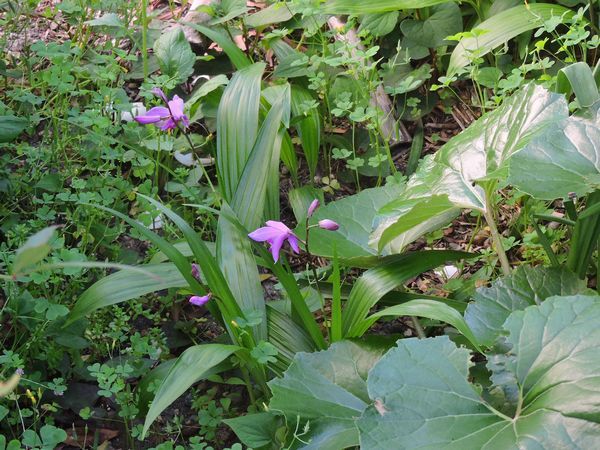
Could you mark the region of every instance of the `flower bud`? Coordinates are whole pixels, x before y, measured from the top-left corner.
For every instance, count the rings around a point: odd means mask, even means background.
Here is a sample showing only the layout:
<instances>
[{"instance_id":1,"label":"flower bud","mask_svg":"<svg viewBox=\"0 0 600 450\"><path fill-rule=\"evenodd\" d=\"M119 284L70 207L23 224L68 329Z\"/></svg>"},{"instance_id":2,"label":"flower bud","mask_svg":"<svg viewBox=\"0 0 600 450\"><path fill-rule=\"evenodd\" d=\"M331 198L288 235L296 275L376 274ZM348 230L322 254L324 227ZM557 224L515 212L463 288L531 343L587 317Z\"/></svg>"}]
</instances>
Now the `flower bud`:
<instances>
[{"instance_id":1,"label":"flower bud","mask_svg":"<svg viewBox=\"0 0 600 450\"><path fill-rule=\"evenodd\" d=\"M205 305L211 298L212 296L210 293L204 296L194 296L190 297L189 302L194 305L197 306L201 306Z\"/></svg>"},{"instance_id":2,"label":"flower bud","mask_svg":"<svg viewBox=\"0 0 600 450\"><path fill-rule=\"evenodd\" d=\"M320 203L318 199L314 199L311 203L308 209L307 217L309 218L312 217L312 216L316 210L320 205Z\"/></svg>"},{"instance_id":3,"label":"flower bud","mask_svg":"<svg viewBox=\"0 0 600 450\"><path fill-rule=\"evenodd\" d=\"M194 278L199 281L201 281L200 272L198 264L194 263L192 263L191 266L191 273Z\"/></svg>"},{"instance_id":4,"label":"flower bud","mask_svg":"<svg viewBox=\"0 0 600 450\"><path fill-rule=\"evenodd\" d=\"M318 222L319 227L323 229L331 231L335 231L339 229L339 224L338 224L332 220L328 219L323 219Z\"/></svg>"}]
</instances>

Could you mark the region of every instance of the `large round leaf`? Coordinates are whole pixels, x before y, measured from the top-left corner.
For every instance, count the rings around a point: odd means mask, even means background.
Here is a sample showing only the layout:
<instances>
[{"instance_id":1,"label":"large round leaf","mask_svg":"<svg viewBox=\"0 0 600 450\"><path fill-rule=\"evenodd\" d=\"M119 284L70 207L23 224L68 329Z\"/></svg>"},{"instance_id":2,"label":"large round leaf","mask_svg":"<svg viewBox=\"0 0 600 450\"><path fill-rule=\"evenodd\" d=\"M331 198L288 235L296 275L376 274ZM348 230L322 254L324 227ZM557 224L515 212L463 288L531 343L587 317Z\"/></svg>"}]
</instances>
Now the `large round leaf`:
<instances>
[{"instance_id":1,"label":"large round leaf","mask_svg":"<svg viewBox=\"0 0 600 450\"><path fill-rule=\"evenodd\" d=\"M502 325L511 313L518 310L522 310L529 306L539 304L549 297L559 295L571 295L592 292L587 288L586 283L566 268L554 267L533 267L521 266L510 275L497 280L489 287L484 287L477 289L472 302L468 306L465 313L465 320L481 345L491 347L495 341L503 332Z\"/></svg>"},{"instance_id":2,"label":"large round leaf","mask_svg":"<svg viewBox=\"0 0 600 450\"><path fill-rule=\"evenodd\" d=\"M517 393L515 413L502 413L485 402L476 387L468 381L470 358L468 350L457 348L446 336L424 340L411 339L399 340L397 348L389 351L369 373L368 388L372 403L357 422L362 450L387 448L404 449L530 449L595 448L600 438L600 417L597 406L600 402L600 329L597 325L600 320L600 303L595 296L552 297L543 303L512 314L503 326L508 333L507 343L511 348L509 354L492 357L493 380Z\"/></svg>"}]
</instances>

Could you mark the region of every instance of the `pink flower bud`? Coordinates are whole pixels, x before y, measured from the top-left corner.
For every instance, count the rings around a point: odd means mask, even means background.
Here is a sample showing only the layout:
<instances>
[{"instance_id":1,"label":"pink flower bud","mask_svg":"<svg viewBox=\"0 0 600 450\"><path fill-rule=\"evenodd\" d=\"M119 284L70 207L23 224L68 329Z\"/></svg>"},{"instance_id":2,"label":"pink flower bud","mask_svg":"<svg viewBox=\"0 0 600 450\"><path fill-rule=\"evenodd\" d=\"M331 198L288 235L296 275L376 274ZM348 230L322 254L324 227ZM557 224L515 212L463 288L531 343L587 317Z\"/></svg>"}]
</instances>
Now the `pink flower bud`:
<instances>
[{"instance_id":1,"label":"pink flower bud","mask_svg":"<svg viewBox=\"0 0 600 450\"><path fill-rule=\"evenodd\" d=\"M318 222L319 227L323 229L331 231L335 231L339 229L339 224L338 224L332 220L328 219L323 219Z\"/></svg>"},{"instance_id":2,"label":"pink flower bud","mask_svg":"<svg viewBox=\"0 0 600 450\"><path fill-rule=\"evenodd\" d=\"M194 305L197 306L203 306L211 299L212 295L210 293L204 296L194 296L190 297L189 302Z\"/></svg>"},{"instance_id":3,"label":"pink flower bud","mask_svg":"<svg viewBox=\"0 0 600 450\"><path fill-rule=\"evenodd\" d=\"M318 199L314 199L311 203L308 209L307 217L309 218L312 217L312 216L316 210L320 205L320 203Z\"/></svg>"}]
</instances>

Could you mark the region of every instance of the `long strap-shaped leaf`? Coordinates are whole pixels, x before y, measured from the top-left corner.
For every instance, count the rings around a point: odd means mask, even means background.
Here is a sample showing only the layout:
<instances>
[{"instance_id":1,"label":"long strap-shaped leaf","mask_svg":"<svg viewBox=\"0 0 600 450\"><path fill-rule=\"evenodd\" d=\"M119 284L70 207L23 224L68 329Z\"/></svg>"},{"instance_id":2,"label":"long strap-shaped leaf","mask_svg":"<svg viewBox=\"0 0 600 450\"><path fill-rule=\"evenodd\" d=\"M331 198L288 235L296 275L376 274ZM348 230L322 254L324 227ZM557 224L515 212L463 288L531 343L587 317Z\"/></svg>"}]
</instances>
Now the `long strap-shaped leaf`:
<instances>
[{"instance_id":1,"label":"long strap-shaped leaf","mask_svg":"<svg viewBox=\"0 0 600 450\"><path fill-rule=\"evenodd\" d=\"M163 411L180 396L192 385L207 376L211 369L242 348L237 346L218 344L208 344L204 345L199 345L188 348L177 360L173 365L159 387L146 417L142 434L142 438L145 436L151 424L158 416Z\"/></svg>"},{"instance_id":2,"label":"long strap-shaped leaf","mask_svg":"<svg viewBox=\"0 0 600 450\"><path fill-rule=\"evenodd\" d=\"M563 17L567 18L573 15L573 11L557 4L536 3L517 6L501 12L478 25L475 30L483 31L484 33L476 36L461 39L451 56L447 72L450 76L468 64L475 55L480 58L494 49L520 34L540 27L544 22L552 17Z\"/></svg>"},{"instance_id":3,"label":"long strap-shaped leaf","mask_svg":"<svg viewBox=\"0 0 600 450\"><path fill-rule=\"evenodd\" d=\"M221 300L221 304L224 308L221 309L227 328L236 317L243 317L243 314L234 297L218 265L216 260L206 245L199 237L187 222L173 211L157 201L149 197L142 194L138 194L149 202L161 212L175 223L182 232L188 242L196 260L200 267L207 284L213 293Z\"/></svg>"},{"instance_id":4,"label":"long strap-shaped leaf","mask_svg":"<svg viewBox=\"0 0 600 450\"><path fill-rule=\"evenodd\" d=\"M225 32L198 24L187 22L183 22L183 24L192 28L203 34L217 44L227 55L232 63L238 70L250 66L252 62L237 46Z\"/></svg>"},{"instance_id":5,"label":"long strap-shaped leaf","mask_svg":"<svg viewBox=\"0 0 600 450\"><path fill-rule=\"evenodd\" d=\"M235 73L224 92L219 105L217 116L217 168L220 187L226 201L231 202L247 162L255 143L258 130L259 110L261 91L261 78L266 64L258 63L247 67Z\"/></svg>"},{"instance_id":6,"label":"long strap-shaped leaf","mask_svg":"<svg viewBox=\"0 0 600 450\"><path fill-rule=\"evenodd\" d=\"M453 251L420 251L389 257L380 265L365 272L356 282L347 301L343 317L343 330L345 338L359 337L363 331L365 322L370 309L387 293L400 285L409 279L443 264L444 262L472 257L474 255L469 253Z\"/></svg>"},{"instance_id":7,"label":"long strap-shaped leaf","mask_svg":"<svg viewBox=\"0 0 600 450\"><path fill-rule=\"evenodd\" d=\"M382 317L393 316L412 316L423 317L444 322L453 326L471 342L477 351L482 351L476 338L471 330L459 312L453 308L439 301L427 299L416 299L405 303L387 308L368 317L362 326L361 333L365 333L372 324Z\"/></svg>"},{"instance_id":8,"label":"long strap-shaped leaf","mask_svg":"<svg viewBox=\"0 0 600 450\"><path fill-rule=\"evenodd\" d=\"M347 0L329 0L321 7L324 13L331 14L361 14L380 13L399 10L423 8L449 2L450 0L371 0L367 1Z\"/></svg>"}]
</instances>

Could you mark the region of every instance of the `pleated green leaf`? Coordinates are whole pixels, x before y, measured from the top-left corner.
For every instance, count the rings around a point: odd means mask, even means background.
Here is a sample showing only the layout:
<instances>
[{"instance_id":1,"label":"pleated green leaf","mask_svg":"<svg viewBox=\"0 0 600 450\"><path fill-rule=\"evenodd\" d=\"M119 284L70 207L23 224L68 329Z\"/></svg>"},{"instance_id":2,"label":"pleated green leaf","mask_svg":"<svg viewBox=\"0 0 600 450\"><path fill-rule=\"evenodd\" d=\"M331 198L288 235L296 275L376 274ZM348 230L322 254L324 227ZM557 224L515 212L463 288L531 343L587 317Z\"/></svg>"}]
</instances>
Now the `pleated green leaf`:
<instances>
[{"instance_id":1,"label":"pleated green leaf","mask_svg":"<svg viewBox=\"0 0 600 450\"><path fill-rule=\"evenodd\" d=\"M311 177L315 175L316 167L318 162L321 137L321 119L317 108L310 109L305 114L302 108L303 103L315 100L308 90L302 87L296 85L292 85L291 94L291 107L292 113L298 120L295 126L301 141L302 148L307 161Z\"/></svg>"},{"instance_id":2,"label":"pleated green leaf","mask_svg":"<svg viewBox=\"0 0 600 450\"><path fill-rule=\"evenodd\" d=\"M524 4L503 11L486 20L473 29L474 32L483 31L476 37L469 37L461 39L451 55L447 73L451 76L470 62L474 55L482 57L497 47L525 32L539 28L548 20L552 17L563 16L567 18L573 15L573 11L560 5L541 3Z\"/></svg>"},{"instance_id":3,"label":"pleated green leaf","mask_svg":"<svg viewBox=\"0 0 600 450\"><path fill-rule=\"evenodd\" d=\"M214 42L218 44L221 49L225 52L236 69L242 69L251 65L252 63L248 57L244 53L231 39L227 33L216 28L211 28L198 24L187 22L183 22L183 24L192 28L206 36Z\"/></svg>"},{"instance_id":4,"label":"pleated green leaf","mask_svg":"<svg viewBox=\"0 0 600 450\"><path fill-rule=\"evenodd\" d=\"M407 280L418 275L441 265L448 261L453 261L471 257L475 255L469 253L453 251L421 251L388 257L378 266L365 272L355 283L352 289L343 312L343 330L345 338L357 337L362 335L366 330L365 325L369 323L367 317L370 310L385 294L400 286Z\"/></svg>"},{"instance_id":5,"label":"pleated green leaf","mask_svg":"<svg viewBox=\"0 0 600 450\"><path fill-rule=\"evenodd\" d=\"M266 64L256 63L235 73L224 92L219 105L217 116L217 168L220 186L224 197L228 203L232 200L245 167L254 146L258 132L259 111L261 90L261 78Z\"/></svg>"},{"instance_id":6,"label":"pleated green leaf","mask_svg":"<svg viewBox=\"0 0 600 450\"><path fill-rule=\"evenodd\" d=\"M188 348L177 360L170 369L168 373L159 386L146 417L142 434L142 438L145 436L150 426L159 415L191 386L212 373L211 369L242 348L233 345L211 344L199 345Z\"/></svg>"},{"instance_id":7,"label":"pleated green leaf","mask_svg":"<svg viewBox=\"0 0 600 450\"><path fill-rule=\"evenodd\" d=\"M328 14L360 14L381 13L391 11L423 8L449 2L450 0L373 0L361 2L354 0L327 0L321 7L323 11Z\"/></svg>"}]
</instances>

